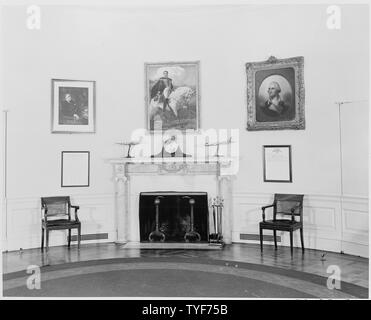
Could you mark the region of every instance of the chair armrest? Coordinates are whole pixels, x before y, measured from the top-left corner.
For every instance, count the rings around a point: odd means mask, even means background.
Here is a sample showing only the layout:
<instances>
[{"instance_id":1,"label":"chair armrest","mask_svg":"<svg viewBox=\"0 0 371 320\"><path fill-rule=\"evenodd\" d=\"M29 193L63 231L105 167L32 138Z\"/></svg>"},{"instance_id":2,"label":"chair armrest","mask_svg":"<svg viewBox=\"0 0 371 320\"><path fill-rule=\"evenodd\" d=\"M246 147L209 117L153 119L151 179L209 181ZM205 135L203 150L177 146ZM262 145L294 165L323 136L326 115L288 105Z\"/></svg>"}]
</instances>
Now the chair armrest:
<instances>
[{"instance_id":1,"label":"chair armrest","mask_svg":"<svg viewBox=\"0 0 371 320\"><path fill-rule=\"evenodd\" d=\"M75 220L78 221L79 221L78 215L77 212L80 208L79 206L75 206L71 205L71 209L72 208L76 209L74 210L75 216Z\"/></svg>"},{"instance_id":2,"label":"chair armrest","mask_svg":"<svg viewBox=\"0 0 371 320\"><path fill-rule=\"evenodd\" d=\"M275 205L276 204L272 204L270 205L264 206L260 209L262 209L262 214L263 222L265 222L265 209L269 208L270 207L274 207Z\"/></svg>"},{"instance_id":3,"label":"chair armrest","mask_svg":"<svg viewBox=\"0 0 371 320\"><path fill-rule=\"evenodd\" d=\"M272 205L263 206L262 209L262 210L266 210L265 209L270 207L274 207L274 204L270 204Z\"/></svg>"}]
</instances>

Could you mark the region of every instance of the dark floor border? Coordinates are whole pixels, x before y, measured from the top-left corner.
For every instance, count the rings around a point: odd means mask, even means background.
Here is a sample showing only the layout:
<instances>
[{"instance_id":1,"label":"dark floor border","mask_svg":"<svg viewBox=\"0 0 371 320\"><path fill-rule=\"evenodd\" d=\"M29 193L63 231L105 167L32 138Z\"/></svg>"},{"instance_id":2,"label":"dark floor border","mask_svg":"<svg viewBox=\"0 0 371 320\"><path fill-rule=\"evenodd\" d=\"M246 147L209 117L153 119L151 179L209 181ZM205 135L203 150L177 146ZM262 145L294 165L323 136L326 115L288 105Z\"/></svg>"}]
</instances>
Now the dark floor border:
<instances>
[{"instance_id":1,"label":"dark floor border","mask_svg":"<svg viewBox=\"0 0 371 320\"><path fill-rule=\"evenodd\" d=\"M163 257L136 257L134 258L119 258L103 259L66 263L41 267L41 272L48 272L87 266L120 263L134 263L159 262L182 263L192 263L212 265L228 266L232 268L242 268L272 274L281 275L293 278L310 282L319 285L326 286L327 280L329 278L305 272L286 269L258 264L243 262L228 260L218 260L202 258ZM368 288L342 281L340 291L359 298L368 298ZM3 281L27 276L26 271L19 271L15 272L9 273L3 275Z\"/></svg>"}]
</instances>

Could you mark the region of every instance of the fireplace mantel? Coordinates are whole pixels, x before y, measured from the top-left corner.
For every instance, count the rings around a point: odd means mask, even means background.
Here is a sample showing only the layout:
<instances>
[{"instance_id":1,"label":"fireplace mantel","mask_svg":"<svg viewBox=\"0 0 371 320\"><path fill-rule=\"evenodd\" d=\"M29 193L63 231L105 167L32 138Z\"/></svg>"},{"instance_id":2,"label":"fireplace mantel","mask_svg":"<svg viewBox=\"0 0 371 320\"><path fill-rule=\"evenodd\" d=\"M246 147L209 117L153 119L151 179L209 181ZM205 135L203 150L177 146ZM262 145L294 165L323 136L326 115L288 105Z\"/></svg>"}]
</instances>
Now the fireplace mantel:
<instances>
[{"instance_id":1,"label":"fireplace mantel","mask_svg":"<svg viewBox=\"0 0 371 320\"><path fill-rule=\"evenodd\" d=\"M205 159L197 159L180 157L156 158L151 158L122 158L108 159L113 167L113 179L115 186L115 201L117 240L118 243L134 242L140 242L139 227L139 193L143 191L176 191L187 190L187 185L192 181L192 185L188 187L190 192L195 188L199 191L204 191L208 192L210 198L217 196L224 198L224 204L222 228L225 243L231 243L232 209L232 189L233 163L234 159L229 157L217 157ZM138 180L141 177L146 179L141 190L142 185L133 187L133 182L136 176ZM209 176L207 183L203 178L201 185L198 184L202 176ZM167 180L170 177L176 177L170 185Z\"/></svg>"},{"instance_id":2,"label":"fireplace mantel","mask_svg":"<svg viewBox=\"0 0 371 320\"><path fill-rule=\"evenodd\" d=\"M110 159L110 163L114 165L115 177L119 178L123 176L127 178L132 174L139 173L146 173L153 174L155 173L162 174L215 174L219 176L229 176L233 175L230 169L233 167L234 159L230 157L216 157L205 159L180 158L170 157L166 158L120 158Z\"/></svg>"}]
</instances>

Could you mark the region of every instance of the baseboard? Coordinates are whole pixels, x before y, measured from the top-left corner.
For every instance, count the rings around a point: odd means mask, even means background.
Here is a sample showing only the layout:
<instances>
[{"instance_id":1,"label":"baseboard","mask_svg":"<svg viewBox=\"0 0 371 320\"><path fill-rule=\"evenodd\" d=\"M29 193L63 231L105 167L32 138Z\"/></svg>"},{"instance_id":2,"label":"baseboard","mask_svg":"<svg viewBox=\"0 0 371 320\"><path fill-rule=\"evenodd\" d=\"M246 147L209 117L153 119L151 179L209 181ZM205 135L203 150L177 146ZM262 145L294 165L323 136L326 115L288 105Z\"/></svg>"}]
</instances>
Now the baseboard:
<instances>
[{"instance_id":1,"label":"baseboard","mask_svg":"<svg viewBox=\"0 0 371 320\"><path fill-rule=\"evenodd\" d=\"M96 233L94 234L82 234L81 237L81 241L96 240L108 239L108 233ZM71 241L77 241L78 239L77 235L72 235L71 237Z\"/></svg>"},{"instance_id":2,"label":"baseboard","mask_svg":"<svg viewBox=\"0 0 371 320\"><path fill-rule=\"evenodd\" d=\"M248 234L240 233L240 240L245 240L260 241L260 235L258 234ZM273 242L274 240L274 239L273 235L263 235L263 241L268 241ZM281 236L277 236L277 242L281 242Z\"/></svg>"}]
</instances>

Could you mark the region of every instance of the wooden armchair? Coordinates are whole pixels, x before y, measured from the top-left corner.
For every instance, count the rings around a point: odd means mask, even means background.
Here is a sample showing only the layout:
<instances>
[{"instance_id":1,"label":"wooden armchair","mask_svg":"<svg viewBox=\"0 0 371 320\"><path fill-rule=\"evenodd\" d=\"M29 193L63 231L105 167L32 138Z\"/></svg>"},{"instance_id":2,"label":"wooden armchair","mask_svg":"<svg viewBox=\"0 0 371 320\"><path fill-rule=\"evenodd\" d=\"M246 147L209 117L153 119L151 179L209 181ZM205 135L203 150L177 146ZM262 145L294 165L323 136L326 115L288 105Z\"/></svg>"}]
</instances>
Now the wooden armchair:
<instances>
[{"instance_id":1,"label":"wooden armchair","mask_svg":"<svg viewBox=\"0 0 371 320\"><path fill-rule=\"evenodd\" d=\"M290 232L290 243L291 255L293 252L293 231L300 229L300 234L302 250L304 253L303 226L303 199L304 195L292 194L275 194L273 204L262 207L262 215L263 221L259 223L260 233L260 239L261 251L263 251L263 229L273 230L275 249L277 249L277 244L276 231L286 231ZM265 209L272 207L273 211L273 220L266 220ZM277 215L291 216L291 219L277 219ZM294 219L299 216L298 220Z\"/></svg>"},{"instance_id":2,"label":"wooden armchair","mask_svg":"<svg viewBox=\"0 0 371 320\"><path fill-rule=\"evenodd\" d=\"M41 251L44 247L44 232L46 232L46 251L49 247L49 230L59 230L68 229L68 246L70 249L71 237L71 229L78 229L78 248L80 248L81 236L81 224L78 217L77 212L80 206L72 206L70 202L70 196L61 196L57 197L41 197L42 223L42 228ZM75 209L74 210L74 219L71 219L71 208Z\"/></svg>"}]
</instances>

